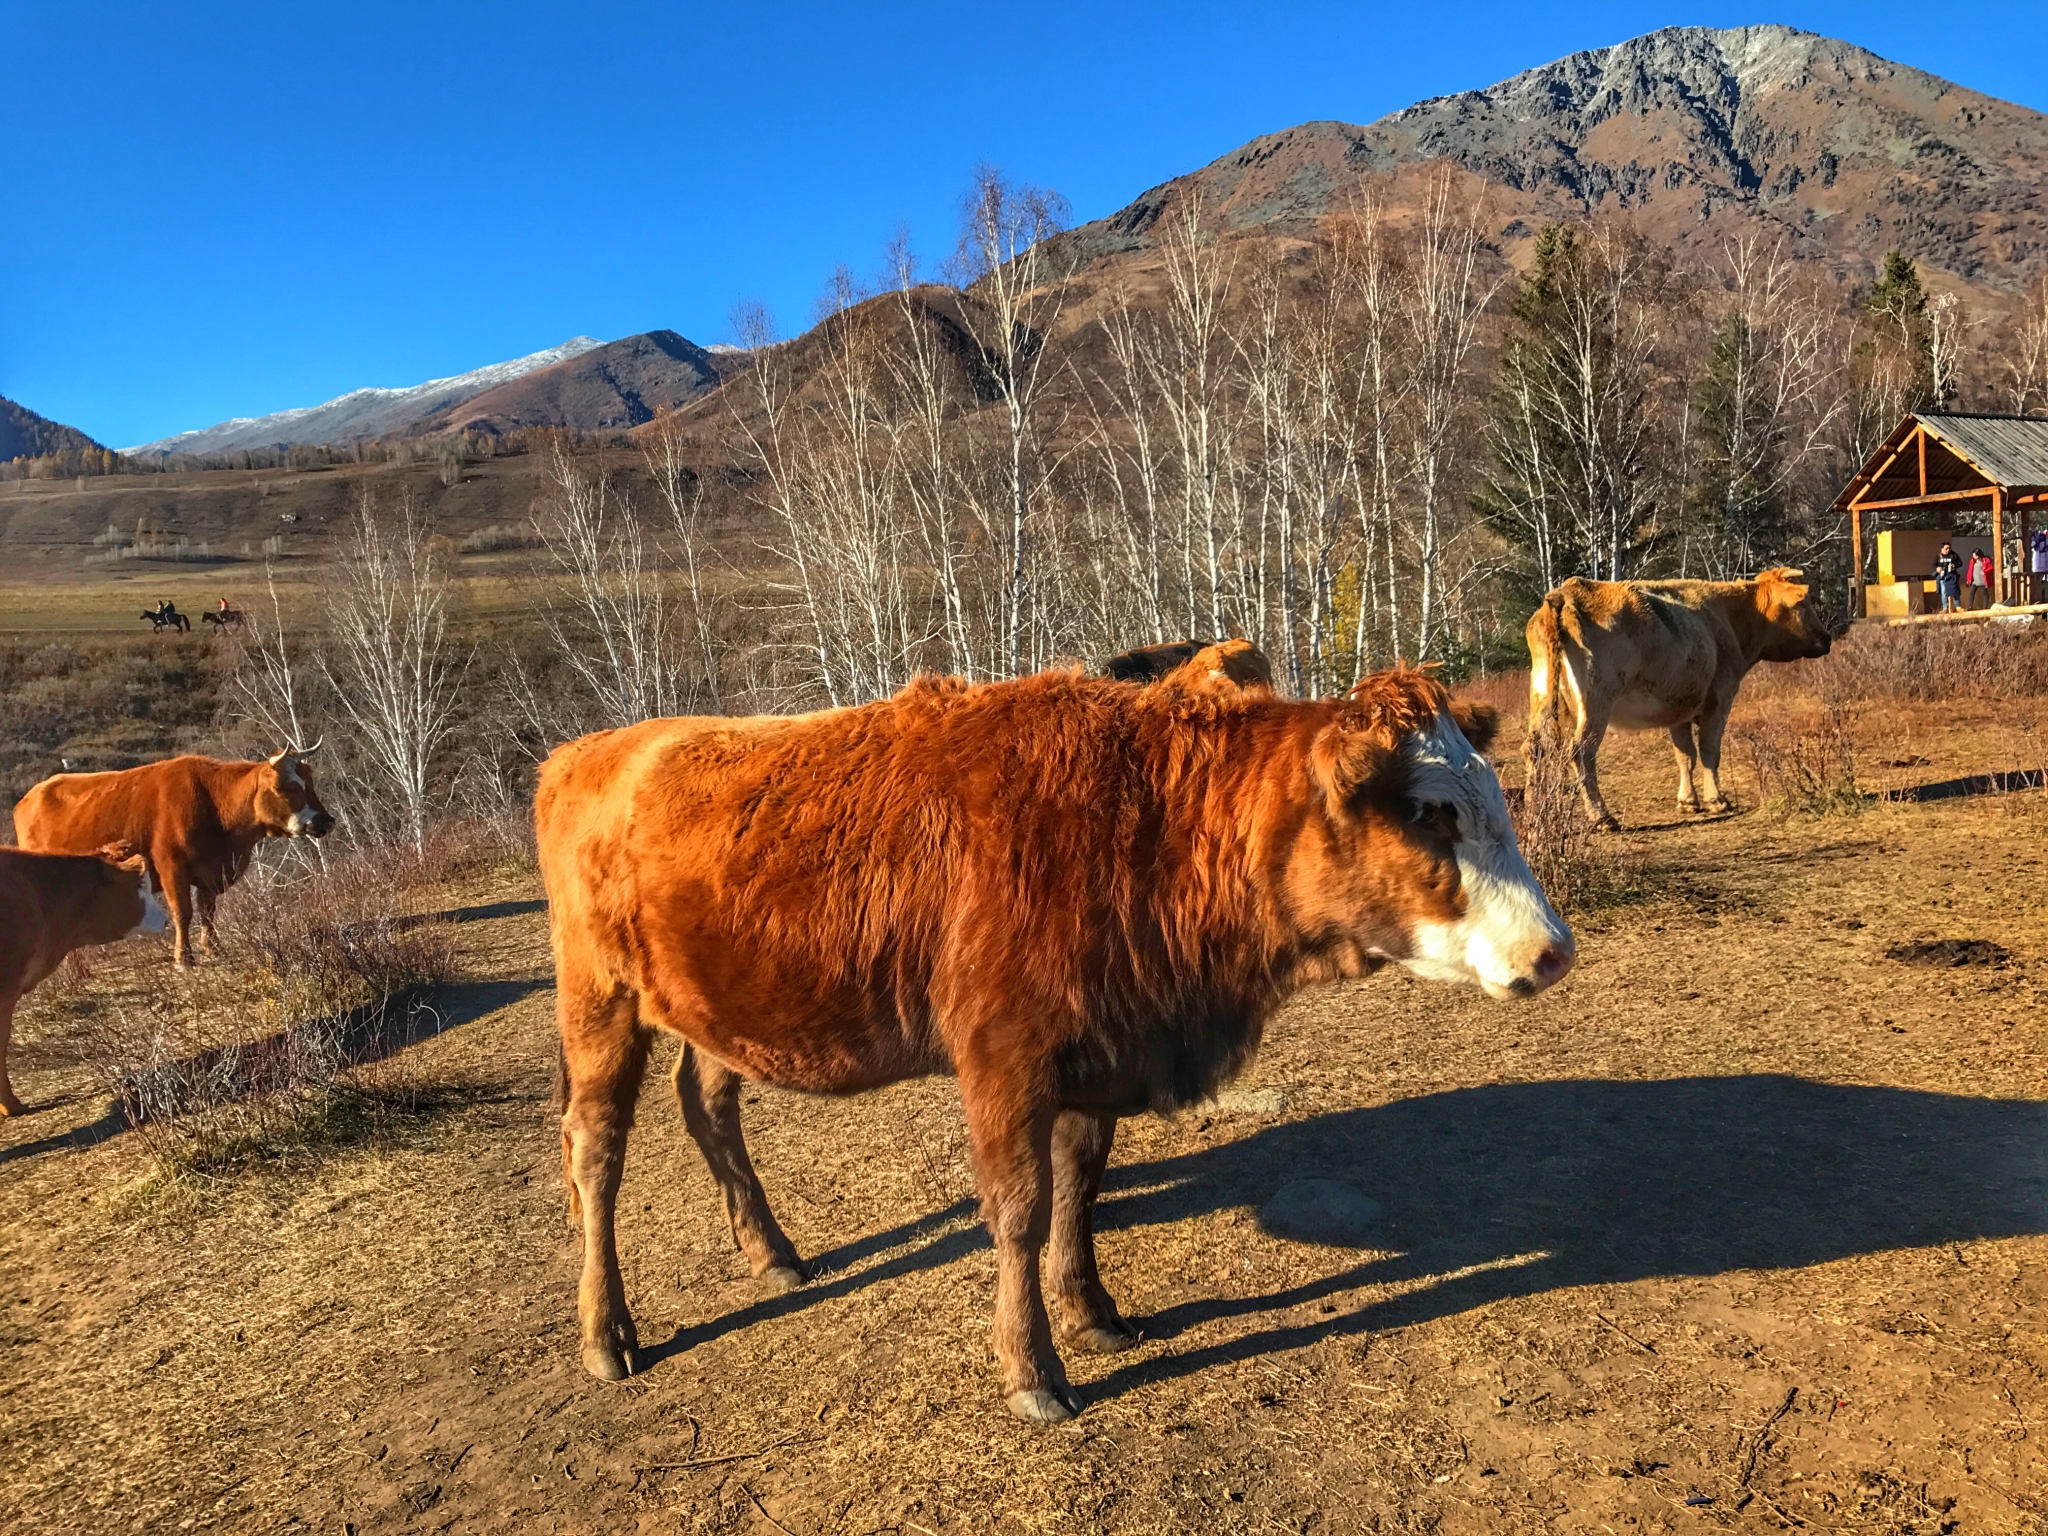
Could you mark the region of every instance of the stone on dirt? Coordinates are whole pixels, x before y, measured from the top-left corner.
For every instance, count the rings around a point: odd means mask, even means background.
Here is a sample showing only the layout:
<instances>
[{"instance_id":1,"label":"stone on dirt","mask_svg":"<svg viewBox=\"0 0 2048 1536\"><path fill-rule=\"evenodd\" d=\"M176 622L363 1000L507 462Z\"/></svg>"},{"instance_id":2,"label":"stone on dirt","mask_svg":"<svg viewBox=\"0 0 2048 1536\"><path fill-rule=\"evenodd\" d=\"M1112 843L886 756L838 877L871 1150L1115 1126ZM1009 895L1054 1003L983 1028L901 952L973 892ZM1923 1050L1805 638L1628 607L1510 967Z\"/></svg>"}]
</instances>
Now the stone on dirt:
<instances>
[{"instance_id":1,"label":"stone on dirt","mask_svg":"<svg viewBox=\"0 0 2048 1536\"><path fill-rule=\"evenodd\" d=\"M1258 1212L1259 1227L1270 1235L1296 1241L1337 1246L1360 1246L1366 1244L1380 1214L1379 1204L1347 1181L1308 1177L1286 1183Z\"/></svg>"}]
</instances>

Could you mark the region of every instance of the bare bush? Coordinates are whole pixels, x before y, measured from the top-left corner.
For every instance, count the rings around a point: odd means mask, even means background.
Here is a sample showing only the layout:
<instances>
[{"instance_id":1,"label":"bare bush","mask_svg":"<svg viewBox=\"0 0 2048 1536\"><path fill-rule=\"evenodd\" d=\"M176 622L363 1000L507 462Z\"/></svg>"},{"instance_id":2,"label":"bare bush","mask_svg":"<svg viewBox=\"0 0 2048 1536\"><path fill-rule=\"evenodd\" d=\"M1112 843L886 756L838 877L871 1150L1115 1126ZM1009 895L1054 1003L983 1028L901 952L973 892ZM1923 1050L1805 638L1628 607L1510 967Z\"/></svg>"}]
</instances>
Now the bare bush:
<instances>
[{"instance_id":1,"label":"bare bush","mask_svg":"<svg viewBox=\"0 0 2048 1536\"><path fill-rule=\"evenodd\" d=\"M444 923L393 915L393 883L402 882L411 849L403 849L395 872L391 857L364 852L334 863L328 874L280 884L256 875L221 907L221 930L230 962L204 967L179 989L93 1000L74 985L69 1010L83 1019L82 1054L111 1090L163 1178L173 1182L241 1161L278 1159L295 1147L371 1132L416 1101L425 1085L400 1051L439 1028L425 991L454 973L454 946Z\"/></svg>"},{"instance_id":2,"label":"bare bush","mask_svg":"<svg viewBox=\"0 0 2048 1536\"><path fill-rule=\"evenodd\" d=\"M1760 803L1767 810L1823 815L1859 811L1866 802L1857 784L1852 717L1840 703L1826 703L1815 709L1776 709L1760 712L1742 721L1734 731L1735 741L1756 775Z\"/></svg>"},{"instance_id":3,"label":"bare bush","mask_svg":"<svg viewBox=\"0 0 2048 1536\"><path fill-rule=\"evenodd\" d=\"M1593 829L1580 802L1575 772L1568 753L1550 750L1536 755L1523 788L1509 800L1517 841L1533 873L1556 909L1567 914L1588 911L1615 900L1625 888L1624 849L1612 838Z\"/></svg>"},{"instance_id":4,"label":"bare bush","mask_svg":"<svg viewBox=\"0 0 2048 1536\"><path fill-rule=\"evenodd\" d=\"M1856 625L1825 658L1758 670L1745 685L1744 694L1753 698L1811 697L1835 703L1968 699L2007 700L2048 696L2048 625L2025 621L1962 624Z\"/></svg>"}]
</instances>

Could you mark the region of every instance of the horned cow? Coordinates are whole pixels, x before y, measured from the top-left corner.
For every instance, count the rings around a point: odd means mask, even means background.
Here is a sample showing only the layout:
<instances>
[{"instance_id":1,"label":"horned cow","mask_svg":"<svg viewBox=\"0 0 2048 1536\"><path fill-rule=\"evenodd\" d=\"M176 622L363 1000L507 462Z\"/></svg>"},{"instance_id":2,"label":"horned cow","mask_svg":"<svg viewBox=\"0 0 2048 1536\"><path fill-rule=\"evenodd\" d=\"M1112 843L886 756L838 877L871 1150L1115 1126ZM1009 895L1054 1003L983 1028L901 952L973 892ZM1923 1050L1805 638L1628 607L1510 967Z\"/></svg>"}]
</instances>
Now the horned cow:
<instances>
[{"instance_id":1,"label":"horned cow","mask_svg":"<svg viewBox=\"0 0 2048 1536\"><path fill-rule=\"evenodd\" d=\"M23 1111L7 1070L14 1009L22 996L48 977L72 949L115 941L136 932L160 932L167 916L149 890L145 860L139 850L117 843L92 856L61 856L0 849L0 1114L15 1115Z\"/></svg>"},{"instance_id":2,"label":"horned cow","mask_svg":"<svg viewBox=\"0 0 2048 1536\"><path fill-rule=\"evenodd\" d=\"M268 837L325 836L334 823L315 790L310 760L318 748L289 747L262 761L223 761L191 754L127 770L58 774L34 786L14 808L16 842L25 849L55 853L86 853L107 843L124 842L144 851L156 887L164 893L172 920L176 966L188 967L192 958L190 936L195 895L201 948L213 949L215 903L245 870L256 844Z\"/></svg>"},{"instance_id":3,"label":"horned cow","mask_svg":"<svg viewBox=\"0 0 2048 1536\"><path fill-rule=\"evenodd\" d=\"M1587 814L1604 830L1619 828L1598 787L1597 754L1608 727L1668 730L1678 762L1678 807L1687 812L1726 810L1729 806L1718 780L1723 732L1742 679L1760 661L1784 662L1825 656L1832 642L1797 568L1777 567L1746 581L1595 582L1573 577L1548 594L1526 626L1531 665L1528 751L1531 762L1554 745L1570 752Z\"/></svg>"},{"instance_id":4,"label":"horned cow","mask_svg":"<svg viewBox=\"0 0 2048 1536\"><path fill-rule=\"evenodd\" d=\"M1079 1410L1056 1348L1120 1350L1137 1337L1098 1278L1091 1212L1119 1117L1194 1103L1246 1065L1274 1008L1305 984L1398 965L1506 998L1536 995L1571 968L1574 942L1519 856L1498 781L1481 753L1494 731L1491 711L1457 705L1422 672L1371 676L1344 699L1296 703L1261 689L1139 688L1057 672L989 686L922 678L888 701L801 718L655 720L566 744L543 765L536 801L539 856L548 891L566 1093L561 1144L572 1217L584 1236L578 1303L583 1364L607 1380L630 1373L638 1345L615 1250L614 1215L632 1110L656 1029L684 1039L672 1078L686 1124L720 1185L733 1235L756 1275L778 1288L801 1282L800 1257L776 1221L746 1153L738 1113L743 1079L842 1094L936 1072L957 1075L983 1209L999 1258L994 1337L1009 1408L1028 1421L1062 1420Z\"/></svg>"}]
</instances>

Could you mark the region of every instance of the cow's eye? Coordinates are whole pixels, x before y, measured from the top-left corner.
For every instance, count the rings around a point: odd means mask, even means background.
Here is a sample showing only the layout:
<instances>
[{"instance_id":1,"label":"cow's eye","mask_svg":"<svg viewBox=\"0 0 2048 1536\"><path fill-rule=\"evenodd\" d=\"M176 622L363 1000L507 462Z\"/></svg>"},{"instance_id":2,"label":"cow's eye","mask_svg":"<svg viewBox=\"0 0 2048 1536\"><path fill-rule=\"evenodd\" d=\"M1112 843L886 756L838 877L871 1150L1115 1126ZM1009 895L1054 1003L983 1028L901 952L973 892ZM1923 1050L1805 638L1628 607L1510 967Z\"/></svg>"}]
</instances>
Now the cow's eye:
<instances>
[{"instance_id":1,"label":"cow's eye","mask_svg":"<svg viewBox=\"0 0 2048 1536\"><path fill-rule=\"evenodd\" d=\"M1458 841L1460 833L1458 814L1454 807L1446 803L1421 801L1415 804L1414 819L1418 824L1431 827L1440 835L1451 841Z\"/></svg>"}]
</instances>

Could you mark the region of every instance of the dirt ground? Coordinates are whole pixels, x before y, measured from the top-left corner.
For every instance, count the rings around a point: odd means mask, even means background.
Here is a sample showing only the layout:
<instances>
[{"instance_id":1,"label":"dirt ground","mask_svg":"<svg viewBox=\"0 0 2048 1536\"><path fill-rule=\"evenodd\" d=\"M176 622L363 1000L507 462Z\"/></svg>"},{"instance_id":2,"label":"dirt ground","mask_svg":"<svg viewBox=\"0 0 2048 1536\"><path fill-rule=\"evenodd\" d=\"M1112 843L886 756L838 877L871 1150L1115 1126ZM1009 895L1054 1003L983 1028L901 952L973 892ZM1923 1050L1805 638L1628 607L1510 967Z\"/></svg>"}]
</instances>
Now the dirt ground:
<instances>
[{"instance_id":1,"label":"dirt ground","mask_svg":"<svg viewBox=\"0 0 2048 1536\"><path fill-rule=\"evenodd\" d=\"M973 1531L2048 1531L2048 922L2042 793L1957 794L1841 816L1677 821L1661 737L1614 741L1605 760L1635 895L1580 920L1580 967L1544 999L1515 1005L1392 976L1308 994L1278 1019L1245 1086L1280 1090L1285 1105L1125 1124L1101 1216L1104 1277L1146 1340L1124 1356L1069 1361L1088 1408L1073 1424L1033 1431L1004 1413L987 1341L994 1262L975 1219L952 1085L933 1081L843 1103L750 1092L748 1134L769 1191L815 1278L781 1298L752 1288L661 1076L652 1074L627 1168L621 1239L628 1292L655 1364L625 1385L592 1381L576 1365L574 1269L548 1098L553 1041L544 916L531 887L466 893L459 930L469 978L437 999L449 1026L410 1054L433 1103L393 1138L152 1198L147 1157L45 1013L26 1017L15 1080L35 1113L0 1126L0 1527L12 1533L100 1530L963 1532ZM1865 786L1939 785L2013 765L2026 744L1985 709L1866 711L1860 737ZM1282 1183L1308 1173L1352 1180L1383 1207L1371 1249L1310 1247L1263 1235L1253 1213ZM1886 952L1941 938L1989 942L1937 952L1923 965Z\"/></svg>"}]
</instances>

